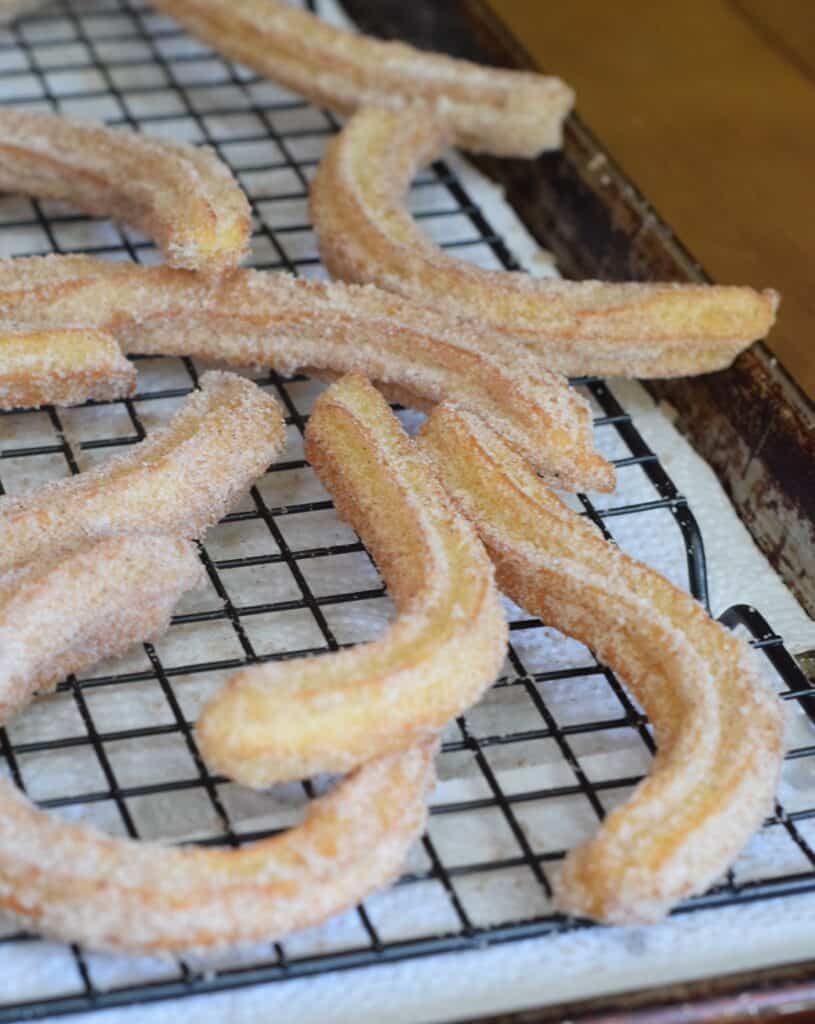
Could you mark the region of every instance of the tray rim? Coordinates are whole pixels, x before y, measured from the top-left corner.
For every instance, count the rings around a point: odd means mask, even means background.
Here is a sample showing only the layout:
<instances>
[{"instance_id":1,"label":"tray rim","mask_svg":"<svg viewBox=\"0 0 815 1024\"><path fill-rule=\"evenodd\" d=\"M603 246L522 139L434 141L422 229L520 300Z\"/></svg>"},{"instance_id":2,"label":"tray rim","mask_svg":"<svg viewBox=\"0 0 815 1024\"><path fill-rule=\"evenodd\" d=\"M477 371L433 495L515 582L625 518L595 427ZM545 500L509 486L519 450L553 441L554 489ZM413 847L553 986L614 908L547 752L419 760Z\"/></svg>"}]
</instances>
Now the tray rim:
<instances>
[{"instance_id":1,"label":"tray rim","mask_svg":"<svg viewBox=\"0 0 815 1024\"><path fill-rule=\"evenodd\" d=\"M462 1020L459 1024L551 1024L565 1019L583 1024L693 1024L712 1022L758 1020L790 1013L794 1019L815 1007L815 960L808 959L778 967L746 971L643 989L628 989L615 994L542 1006L536 1008Z\"/></svg>"},{"instance_id":2,"label":"tray rim","mask_svg":"<svg viewBox=\"0 0 815 1024\"><path fill-rule=\"evenodd\" d=\"M675 425L709 464L756 543L808 614L815 618L815 405L762 341L755 343L725 371L696 377L643 381L654 400L668 403L676 414ZM551 250L564 275L577 278L649 279L703 282L711 279L638 188L575 113L566 121L562 151L531 161L469 155L476 167L505 190L505 197L534 238ZM523 70L539 67L485 0L456 0L440 7L424 0L406 6L387 0L378 4L365 0L340 0L365 31L444 49L458 56Z\"/></svg>"},{"instance_id":3,"label":"tray rim","mask_svg":"<svg viewBox=\"0 0 815 1024\"><path fill-rule=\"evenodd\" d=\"M726 371L697 377L642 381L654 400L668 402L678 414L674 424L710 465L756 543L811 618L815 616L815 404L761 340L745 352ZM658 250L670 279L704 282L711 278L636 185L577 114L572 114L566 124L563 153L583 189L605 207L611 219L629 226L631 245L642 259ZM494 63L524 69L540 68L486 0L456 0L456 7L474 42ZM529 161L504 161L478 156L472 159L487 175L505 186L507 198L529 231L541 241L543 218L531 182L535 164ZM570 223L556 259L569 276L589 276L573 259L575 244ZM558 219L548 218L546 240L551 246Z\"/></svg>"}]
</instances>

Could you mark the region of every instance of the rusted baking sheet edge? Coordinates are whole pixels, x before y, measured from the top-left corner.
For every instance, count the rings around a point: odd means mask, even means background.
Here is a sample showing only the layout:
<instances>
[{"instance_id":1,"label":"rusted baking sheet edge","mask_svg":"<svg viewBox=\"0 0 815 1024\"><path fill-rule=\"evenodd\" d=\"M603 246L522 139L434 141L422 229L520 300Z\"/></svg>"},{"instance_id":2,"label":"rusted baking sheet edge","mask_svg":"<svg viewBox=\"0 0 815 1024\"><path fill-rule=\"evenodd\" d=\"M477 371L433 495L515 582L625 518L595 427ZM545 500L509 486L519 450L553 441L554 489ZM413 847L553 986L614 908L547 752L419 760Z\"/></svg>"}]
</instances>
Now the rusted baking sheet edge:
<instances>
[{"instance_id":1,"label":"rusted baking sheet edge","mask_svg":"<svg viewBox=\"0 0 815 1024\"><path fill-rule=\"evenodd\" d=\"M811 615L815 615L815 408L764 346L759 344L743 355L729 371L698 378L645 383L655 398L670 404L677 414L676 425L714 470L759 547ZM706 275L643 197L612 162L577 117L568 122L563 152L533 162L478 158L478 167L504 188L508 199L535 238L553 253L565 277L610 279L704 281ZM513 67L535 66L527 53L503 27L482 0L453 0L442 4L424 0L342 0L349 13L363 30L487 63Z\"/></svg>"},{"instance_id":2,"label":"rusted baking sheet edge","mask_svg":"<svg viewBox=\"0 0 815 1024\"><path fill-rule=\"evenodd\" d=\"M466 1024L547 1024L566 1020L575 1024L714 1024L750 1022L783 1017L784 1024L797 1024L812 1020L812 1007L815 1003L815 964L807 963L757 972L743 972L723 977L631 993L469 1020Z\"/></svg>"}]
</instances>

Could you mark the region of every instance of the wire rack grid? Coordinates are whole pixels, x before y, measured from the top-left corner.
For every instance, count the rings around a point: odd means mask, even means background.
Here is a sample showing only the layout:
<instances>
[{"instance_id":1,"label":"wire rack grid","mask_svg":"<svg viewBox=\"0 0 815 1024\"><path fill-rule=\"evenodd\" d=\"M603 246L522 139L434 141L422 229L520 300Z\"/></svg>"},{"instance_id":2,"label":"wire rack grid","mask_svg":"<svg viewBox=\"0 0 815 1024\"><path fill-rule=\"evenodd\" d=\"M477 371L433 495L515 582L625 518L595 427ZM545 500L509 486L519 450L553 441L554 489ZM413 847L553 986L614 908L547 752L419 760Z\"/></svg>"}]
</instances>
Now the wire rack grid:
<instances>
[{"instance_id":1,"label":"wire rack grid","mask_svg":"<svg viewBox=\"0 0 815 1024\"><path fill-rule=\"evenodd\" d=\"M584 649L507 603L512 640L503 676L480 705L451 725L445 734L429 827L398 885L320 928L232 955L165 960L107 957L43 941L0 919L0 1021L80 1011L284 979L585 927L552 911L552 882L567 849L593 831L605 814L629 795L646 770L654 748L646 720L610 670ZM204 700L241 664L331 650L375 636L389 615L388 599L375 567L356 536L335 518L331 503L302 457L302 431L319 386L305 378L285 379L272 373L255 379L278 396L287 412L288 451L199 547L209 586L184 601L167 636L79 679L71 678L0 732L0 768L44 808L127 836L234 845L269 835L295 821L315 789L310 782L255 795L208 771L196 748L192 723ZM306 212L307 186L326 139L337 128L333 117L213 53L137 0L63 0L0 34L0 101L84 116L212 146L233 168L253 203L253 265L312 276L323 275ZM748 630L790 703L793 740L777 810L737 865L710 892L681 906L677 913L815 888L815 809L810 796L815 698L799 668L758 612L738 606L723 615L726 624ZM74 409L5 414L0 419L0 490L9 491L79 471L164 423L196 383L203 366L192 359L139 359L139 389L132 399ZM602 503L579 496L579 506L605 533L708 601L703 546L692 512L605 382L587 378L576 383L593 402L597 445L617 466L621 487ZM0 196L0 256L81 251L112 259L158 260L150 240L129 229L79 215L60 204ZM413 212L442 244L486 266L513 268L518 264L460 177L441 161L418 178L409 194Z\"/></svg>"}]
</instances>

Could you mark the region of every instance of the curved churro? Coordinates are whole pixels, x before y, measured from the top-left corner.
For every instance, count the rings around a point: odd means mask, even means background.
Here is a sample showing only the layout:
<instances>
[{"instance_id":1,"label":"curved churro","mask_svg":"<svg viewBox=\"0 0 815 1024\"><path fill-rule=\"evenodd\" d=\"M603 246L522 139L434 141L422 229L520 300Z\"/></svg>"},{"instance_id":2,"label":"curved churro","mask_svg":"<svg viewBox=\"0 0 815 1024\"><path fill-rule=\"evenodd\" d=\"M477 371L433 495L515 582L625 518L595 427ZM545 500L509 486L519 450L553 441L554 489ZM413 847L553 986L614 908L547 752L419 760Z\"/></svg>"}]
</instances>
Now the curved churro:
<instances>
[{"instance_id":1,"label":"curved churro","mask_svg":"<svg viewBox=\"0 0 815 1024\"><path fill-rule=\"evenodd\" d=\"M425 794L431 784L434 744L426 743L404 753L371 762L340 783L332 793L311 803L301 824L284 833L234 849L177 848L110 837L89 826L66 822L38 809L7 781L0 778L0 908L42 933L97 949L144 953L185 951L276 939L292 931L316 924L356 903L397 875L410 844L420 835L426 818Z\"/></svg>"},{"instance_id":2,"label":"curved churro","mask_svg":"<svg viewBox=\"0 0 815 1024\"><path fill-rule=\"evenodd\" d=\"M573 91L560 79L522 71L498 69L419 50L400 42L379 40L333 26L306 11L271 0L156 0L154 6L176 18L186 29L221 52L322 105L346 113L373 103L401 110L416 104L425 116L434 115L448 125L457 143L467 149L532 158L544 150L561 147L562 123L575 101Z\"/></svg>"},{"instance_id":3,"label":"curved churro","mask_svg":"<svg viewBox=\"0 0 815 1024\"><path fill-rule=\"evenodd\" d=\"M374 284L410 298L418 299L446 313L478 322L482 327L525 344L551 368L573 376L597 374L633 377L666 377L710 372L728 366L744 348L767 333L774 321L779 296L774 291L757 292L750 288L676 284L581 282L534 278L527 274L483 269L449 255L423 234L404 205L404 195L418 167L439 155L451 139L445 125L420 111L406 110L396 112L380 108L360 110L328 145L311 188L310 212L319 240L321 258L333 276L349 281Z\"/></svg>"},{"instance_id":4,"label":"curved churro","mask_svg":"<svg viewBox=\"0 0 815 1024\"><path fill-rule=\"evenodd\" d=\"M44 198L68 200L86 213L109 216L141 228L155 240L171 264L192 269L218 271L238 264L246 252L251 227L248 202L226 166L209 150L106 126L75 121L56 115L0 106L0 189Z\"/></svg>"},{"instance_id":5,"label":"curved churro","mask_svg":"<svg viewBox=\"0 0 815 1024\"><path fill-rule=\"evenodd\" d=\"M700 605L653 570L606 542L592 524L568 509L491 431L466 412L445 406L436 410L420 431L420 447L434 458L440 477L465 515L471 519L495 562L499 584L520 605L588 645L623 676L653 722L659 749L650 773L627 802L607 817L597 835L568 854L558 884L558 904L566 911L612 923L650 922L659 918L680 898L703 890L731 863L770 809L783 754L781 705L764 681L747 645L708 616Z\"/></svg>"},{"instance_id":6,"label":"curved churro","mask_svg":"<svg viewBox=\"0 0 815 1024\"><path fill-rule=\"evenodd\" d=\"M558 486L568 489L613 490L614 469L592 449L590 412L586 401L521 345L483 333L474 324L451 321L415 303L370 288L311 282L282 274L239 270L215 280L172 269L60 256L0 261L0 320L23 320L40 325L78 324L113 333L127 352L200 356L241 365L270 366L287 374L305 368L336 373L359 372L397 392L400 400L423 409L449 398L486 418L496 430Z\"/></svg>"},{"instance_id":7,"label":"curved churro","mask_svg":"<svg viewBox=\"0 0 815 1024\"><path fill-rule=\"evenodd\" d=\"M23 495L0 498L0 572L15 568L47 551L125 532L195 537L218 520L276 456L284 442L283 421L276 401L249 380L231 374L210 372L201 377L201 391L192 393L169 424L129 451L77 476L51 483Z\"/></svg>"},{"instance_id":8,"label":"curved churro","mask_svg":"<svg viewBox=\"0 0 815 1024\"><path fill-rule=\"evenodd\" d=\"M331 494L340 515L354 526L378 563L397 604L398 616L380 640L324 656L242 668L210 701L198 723L197 736L206 762L241 782L258 787L325 771L344 772L375 756L399 750L438 732L448 720L475 702L496 677L505 655L507 631L489 560L470 525L452 508L427 459L415 448L379 393L363 378L351 374L330 387L316 402L306 430L306 455Z\"/></svg>"},{"instance_id":9,"label":"curved churro","mask_svg":"<svg viewBox=\"0 0 815 1024\"><path fill-rule=\"evenodd\" d=\"M372 761L342 783L333 793L312 803L299 827L238 850L173 849L157 844L110 838L93 828L53 818L29 802L11 783L0 778L0 908L43 933L98 948L138 952L179 952L272 938L317 922L355 903L396 875L408 848L424 825L435 743L431 740L397 755ZM201 571L189 542L153 535L116 537L9 572L0 579L0 720L66 672L76 671L165 625L176 596L199 579ZM212 469L210 444L218 445L218 430L230 432L226 445L253 441L234 429L254 424L261 434L272 421L275 444L280 431L279 415L271 416L260 391L242 379L214 373L204 378L202 397L191 399L162 436L145 443L141 468L120 460L117 469L80 490L85 521L68 517L67 534L93 535L100 523L92 518L104 500L111 512L108 528L126 528L137 513L161 515L162 488L175 484L169 497L174 505L204 483L200 471ZM198 529L213 511L211 494L204 496L182 527L177 506L164 517L175 529ZM50 504L41 503L27 513L47 528ZM241 459L240 448L214 457ZM213 406L203 418L201 406Z\"/></svg>"},{"instance_id":10,"label":"curved churro","mask_svg":"<svg viewBox=\"0 0 815 1024\"><path fill-rule=\"evenodd\" d=\"M158 535L148 537L133 535L105 539L80 550L51 552L41 560L0 576L0 720L6 721L12 713L27 704L35 692L49 691L64 677L126 650L131 644L165 631L173 608L183 593L197 585L203 577L202 566L190 541Z\"/></svg>"},{"instance_id":11,"label":"curved churro","mask_svg":"<svg viewBox=\"0 0 815 1024\"><path fill-rule=\"evenodd\" d=\"M111 400L133 394L136 382L136 368L125 359L115 339L103 332L81 329L42 329L0 325L0 409L79 404L90 399Z\"/></svg>"}]
</instances>

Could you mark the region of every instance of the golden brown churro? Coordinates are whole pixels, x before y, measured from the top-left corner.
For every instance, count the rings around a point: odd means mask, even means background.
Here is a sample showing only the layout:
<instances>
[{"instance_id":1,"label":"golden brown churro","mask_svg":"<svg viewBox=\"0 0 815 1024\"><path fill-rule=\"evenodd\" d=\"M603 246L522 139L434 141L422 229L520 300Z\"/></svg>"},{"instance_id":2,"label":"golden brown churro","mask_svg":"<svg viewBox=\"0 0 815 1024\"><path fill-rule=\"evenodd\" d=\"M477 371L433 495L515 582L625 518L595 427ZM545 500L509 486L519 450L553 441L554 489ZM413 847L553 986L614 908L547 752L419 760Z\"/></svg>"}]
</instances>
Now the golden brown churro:
<instances>
[{"instance_id":1,"label":"golden brown churro","mask_svg":"<svg viewBox=\"0 0 815 1024\"><path fill-rule=\"evenodd\" d=\"M378 563L398 608L398 617L379 640L327 655L243 668L215 695L199 720L197 735L206 762L241 782L257 787L326 771L344 772L376 756L405 748L438 732L448 720L474 703L497 676L505 655L507 631L489 560L470 525L454 510L425 456L418 451L375 388L362 377L351 374L330 387L316 402L306 430L306 456L331 494L340 515L354 526Z\"/></svg>"},{"instance_id":2,"label":"golden brown churro","mask_svg":"<svg viewBox=\"0 0 815 1024\"><path fill-rule=\"evenodd\" d=\"M204 572L191 542L159 535L112 537L73 551L57 551L0 577L0 720L5 721L16 710L27 704L35 692L49 691L65 676L82 670L105 658L120 654L133 643L151 638L167 629L172 609L183 593L199 584Z\"/></svg>"},{"instance_id":3,"label":"golden brown churro","mask_svg":"<svg viewBox=\"0 0 815 1024\"><path fill-rule=\"evenodd\" d=\"M0 325L0 409L79 404L89 399L110 400L133 394L136 382L136 368L124 358L114 338L102 332L82 329L42 329Z\"/></svg>"},{"instance_id":4,"label":"golden brown churro","mask_svg":"<svg viewBox=\"0 0 815 1024\"><path fill-rule=\"evenodd\" d=\"M748 646L708 616L698 603L651 569L607 543L592 524L567 508L494 433L466 412L446 405L436 410L420 431L420 447L433 457L441 479L464 514L471 519L495 562L498 582L515 602L589 646L625 679L651 719L659 749L650 772L628 801L605 819L597 835L568 854L558 884L559 906L566 911L611 923L649 922L660 918L680 898L704 890L732 862L771 807L783 754L781 705L763 679Z\"/></svg>"},{"instance_id":5,"label":"golden brown churro","mask_svg":"<svg viewBox=\"0 0 815 1024\"><path fill-rule=\"evenodd\" d=\"M51 550L125 532L165 534L193 538L218 520L279 453L284 443L283 421L276 401L249 380L231 374L210 372L201 377L201 390L191 394L169 424L129 451L77 476L51 483L23 495L0 498L0 572L13 569Z\"/></svg>"},{"instance_id":6,"label":"golden brown churro","mask_svg":"<svg viewBox=\"0 0 815 1024\"><path fill-rule=\"evenodd\" d=\"M468 318L502 337L510 337L528 346L548 367L573 376L598 374L632 377L665 377L705 373L728 366L744 348L770 331L779 299L774 291L758 292L750 288L676 284L581 282L534 278L527 274L482 269L447 254L421 232L404 204L404 195L418 168L438 156L451 139L446 126L420 111L379 109L360 110L328 145L311 189L310 213L319 237L321 259L333 276L350 282L369 283L426 303L452 316Z\"/></svg>"},{"instance_id":7,"label":"golden brown churro","mask_svg":"<svg viewBox=\"0 0 815 1024\"><path fill-rule=\"evenodd\" d=\"M279 938L289 932L315 924L357 902L397 876L409 846L420 835L426 818L425 795L432 782L434 744L426 743L407 752L373 761L341 782L334 791L310 804L301 824L284 833L234 849L180 848L110 837L89 826L63 821L35 807L9 782L0 778L0 908L42 933L97 949L145 953L190 951Z\"/></svg>"},{"instance_id":8,"label":"golden brown churro","mask_svg":"<svg viewBox=\"0 0 815 1024\"><path fill-rule=\"evenodd\" d=\"M294 829L236 850L182 849L112 838L88 826L55 819L29 802L11 783L0 778L0 908L45 934L99 948L138 952L177 952L280 937L287 932L314 924L360 900L397 874L407 850L424 825L435 743L432 739L404 752L369 762L306 810L305 820ZM0 576L0 721L66 672L76 671L162 628L179 593L200 579L201 569L188 542L159 535L108 537L78 551L51 551L54 503L67 521L59 539L94 536L139 525L195 532L217 515L225 496L244 486L249 463L259 472L280 440L281 422L274 402L248 381L221 373L202 377L203 391L190 399L168 428L132 454L70 486L45 488L26 506L0 510L15 546L21 544L28 526L29 555L40 552L40 560ZM221 463L230 466L226 476L220 472L216 499L206 479ZM3 555L14 564L16 547Z\"/></svg>"},{"instance_id":9,"label":"golden brown churro","mask_svg":"<svg viewBox=\"0 0 815 1024\"><path fill-rule=\"evenodd\" d=\"M346 113L371 104L402 110L412 104L444 121L459 145L472 150L527 157L561 146L562 123L575 101L572 90L559 79L530 72L492 68L416 49L401 42L378 40L328 24L306 11L272 0L155 0L154 6L175 18L190 32L223 53L319 104Z\"/></svg>"},{"instance_id":10,"label":"golden brown churro","mask_svg":"<svg viewBox=\"0 0 815 1024\"><path fill-rule=\"evenodd\" d=\"M419 305L372 288L313 282L278 273L239 270L215 280L165 267L143 267L76 257L59 256L0 261L0 320L23 320L42 326L70 323L113 333L126 352L189 355L241 365L272 367L287 374L306 367L336 374L361 372L409 404L424 410L447 398L485 417L501 435L558 486L574 490L613 490L614 469L592 449L590 409L584 399L521 345L480 332L473 323L453 322Z\"/></svg>"},{"instance_id":11,"label":"golden brown churro","mask_svg":"<svg viewBox=\"0 0 815 1024\"><path fill-rule=\"evenodd\" d=\"M227 168L210 150L106 126L75 121L56 115L0 106L0 191L18 192L38 197L68 200L87 213L112 217L140 228L154 238L171 264L192 269L218 271L238 264L246 252L250 230L248 201Z\"/></svg>"}]
</instances>

